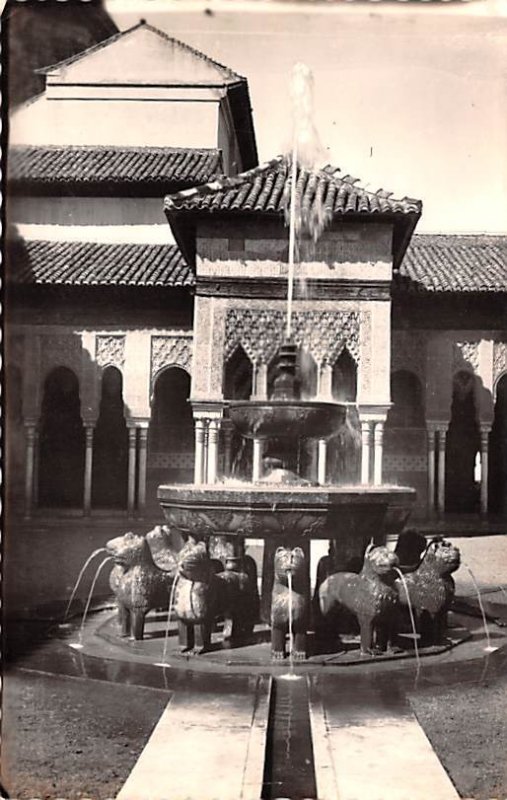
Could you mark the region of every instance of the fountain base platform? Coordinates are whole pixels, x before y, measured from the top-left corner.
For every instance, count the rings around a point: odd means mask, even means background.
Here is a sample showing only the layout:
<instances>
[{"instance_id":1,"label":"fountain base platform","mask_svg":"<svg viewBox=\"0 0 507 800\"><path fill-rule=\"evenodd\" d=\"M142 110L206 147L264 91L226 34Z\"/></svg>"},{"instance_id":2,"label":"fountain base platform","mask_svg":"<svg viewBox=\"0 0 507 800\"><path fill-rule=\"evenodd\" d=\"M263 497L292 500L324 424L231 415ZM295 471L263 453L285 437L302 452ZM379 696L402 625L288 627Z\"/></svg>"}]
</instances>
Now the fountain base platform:
<instances>
[{"instance_id":1,"label":"fountain base platform","mask_svg":"<svg viewBox=\"0 0 507 800\"><path fill-rule=\"evenodd\" d=\"M270 674L278 676L289 671L290 659L274 660L271 655L270 633L268 625L258 624L250 641L236 648L223 648L222 643L222 632L220 624L213 633L210 650L202 654L182 653L178 647L177 624L170 623L165 659L163 655L166 624L166 614L151 614L146 621L146 637L142 642L119 637L116 613L109 611L102 611L94 615L85 626L80 651L87 655L107 654L108 658L200 672L226 671ZM342 635L340 642L321 643L310 633L308 637L310 654L307 659L294 662L294 673L310 674L322 670L365 667L374 664L377 670L382 663L387 666L415 661L413 645L407 635L407 649L400 652L392 652L371 656L361 656L359 650L359 636ZM470 640L473 636L458 618L452 621L446 642L442 645L419 648L420 657L442 656ZM66 630L65 635L68 646L75 647L78 640L76 631ZM507 633L503 643L507 643Z\"/></svg>"}]
</instances>

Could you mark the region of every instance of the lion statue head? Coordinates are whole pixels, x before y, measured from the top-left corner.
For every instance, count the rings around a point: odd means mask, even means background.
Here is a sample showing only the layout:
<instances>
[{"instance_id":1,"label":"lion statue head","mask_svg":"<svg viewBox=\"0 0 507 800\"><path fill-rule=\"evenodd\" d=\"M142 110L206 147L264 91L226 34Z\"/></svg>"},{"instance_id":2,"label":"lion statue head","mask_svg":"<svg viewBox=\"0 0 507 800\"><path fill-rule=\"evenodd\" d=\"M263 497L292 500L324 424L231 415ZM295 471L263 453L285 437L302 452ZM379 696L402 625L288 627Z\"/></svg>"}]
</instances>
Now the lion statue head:
<instances>
[{"instance_id":1,"label":"lion statue head","mask_svg":"<svg viewBox=\"0 0 507 800\"><path fill-rule=\"evenodd\" d=\"M443 539L436 538L430 542L423 557L423 561L426 565L430 565L441 575L447 575L453 573L459 568L461 561L459 549L450 542Z\"/></svg>"},{"instance_id":2,"label":"lion statue head","mask_svg":"<svg viewBox=\"0 0 507 800\"><path fill-rule=\"evenodd\" d=\"M132 532L128 532L110 540L106 543L106 550L109 556L112 556L116 564L120 565L127 568L134 565L151 560L149 548L144 536Z\"/></svg>"},{"instance_id":3,"label":"lion statue head","mask_svg":"<svg viewBox=\"0 0 507 800\"><path fill-rule=\"evenodd\" d=\"M390 577L395 577L394 572L394 568L399 566L399 560L397 555L385 546L381 545L375 545L371 544L366 548L362 572L366 574L377 575L384 579Z\"/></svg>"},{"instance_id":4,"label":"lion statue head","mask_svg":"<svg viewBox=\"0 0 507 800\"><path fill-rule=\"evenodd\" d=\"M287 586L288 584L288 573L292 575L293 581L301 579L305 575L306 563L305 553L301 547L292 548L281 546L276 549L274 560L274 569L275 575L279 582Z\"/></svg>"}]
</instances>

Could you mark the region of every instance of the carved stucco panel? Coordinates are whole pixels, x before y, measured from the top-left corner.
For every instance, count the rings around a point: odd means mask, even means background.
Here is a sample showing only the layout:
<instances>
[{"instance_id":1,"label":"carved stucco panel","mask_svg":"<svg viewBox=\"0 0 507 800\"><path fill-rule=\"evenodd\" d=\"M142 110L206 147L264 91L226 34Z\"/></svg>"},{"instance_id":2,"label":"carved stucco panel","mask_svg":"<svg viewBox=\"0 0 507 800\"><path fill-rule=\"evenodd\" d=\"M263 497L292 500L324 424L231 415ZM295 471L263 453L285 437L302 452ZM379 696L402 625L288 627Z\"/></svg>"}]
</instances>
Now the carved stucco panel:
<instances>
[{"instance_id":1,"label":"carved stucco panel","mask_svg":"<svg viewBox=\"0 0 507 800\"><path fill-rule=\"evenodd\" d=\"M99 366L104 367L111 365L116 367L121 370L123 369L125 360L125 335L97 335L96 340L96 361Z\"/></svg>"},{"instance_id":2,"label":"carved stucco panel","mask_svg":"<svg viewBox=\"0 0 507 800\"><path fill-rule=\"evenodd\" d=\"M372 325L371 312L367 311L362 311L360 317L360 394L367 397L371 389L372 357Z\"/></svg>"},{"instance_id":3,"label":"carved stucco panel","mask_svg":"<svg viewBox=\"0 0 507 800\"><path fill-rule=\"evenodd\" d=\"M354 310L318 311L295 311L292 316L292 337L296 344L304 346L318 364L326 362L332 366L346 345L356 363L360 358L359 335L359 312ZM256 309L235 308L228 311L226 321L225 359L229 358L237 346L241 345L252 362L269 363L282 343L285 336L286 315L284 311L275 309L260 310Z\"/></svg>"},{"instance_id":4,"label":"carved stucco panel","mask_svg":"<svg viewBox=\"0 0 507 800\"><path fill-rule=\"evenodd\" d=\"M190 373L192 360L192 337L185 335L176 333L174 334L160 335L151 337L151 379L152 383L159 371L165 367L172 366L178 366Z\"/></svg>"},{"instance_id":5,"label":"carved stucco panel","mask_svg":"<svg viewBox=\"0 0 507 800\"><path fill-rule=\"evenodd\" d=\"M479 342L475 341L458 341L453 344L453 373L463 370L472 370L477 373L479 369Z\"/></svg>"},{"instance_id":6,"label":"carved stucco panel","mask_svg":"<svg viewBox=\"0 0 507 800\"><path fill-rule=\"evenodd\" d=\"M494 342L493 355L493 366L494 380L496 381L501 374L507 371L507 342Z\"/></svg>"}]
</instances>

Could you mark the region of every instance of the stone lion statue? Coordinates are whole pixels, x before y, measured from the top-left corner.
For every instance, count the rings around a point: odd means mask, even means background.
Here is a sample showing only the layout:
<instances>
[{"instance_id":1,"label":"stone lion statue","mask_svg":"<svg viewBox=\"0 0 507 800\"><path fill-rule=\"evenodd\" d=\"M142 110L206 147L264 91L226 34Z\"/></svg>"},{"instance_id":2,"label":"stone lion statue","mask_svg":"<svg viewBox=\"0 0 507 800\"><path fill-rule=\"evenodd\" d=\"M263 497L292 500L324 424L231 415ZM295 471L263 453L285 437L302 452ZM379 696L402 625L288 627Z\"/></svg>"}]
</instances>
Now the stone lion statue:
<instances>
[{"instance_id":1,"label":"stone lion statue","mask_svg":"<svg viewBox=\"0 0 507 800\"><path fill-rule=\"evenodd\" d=\"M366 550L362 569L359 574L348 572L337 572L327 577L322 584L319 591L320 610L324 617L333 614L342 607L352 613L357 619L360 630L361 655L370 655L385 651L388 646L394 646L396 614L399 599L395 584L395 574L394 569L398 564L398 557L384 546L369 545Z\"/></svg>"},{"instance_id":2,"label":"stone lion statue","mask_svg":"<svg viewBox=\"0 0 507 800\"><path fill-rule=\"evenodd\" d=\"M122 635L138 640L143 639L146 613L154 608L168 608L171 590L176 572L176 563L171 570L163 570L157 567L153 559L146 537L132 532L128 532L106 542L106 550L114 560L114 565L110 575L110 586L116 597L120 625Z\"/></svg>"},{"instance_id":3,"label":"stone lion statue","mask_svg":"<svg viewBox=\"0 0 507 800\"><path fill-rule=\"evenodd\" d=\"M417 569L404 575L408 594L401 579L396 580L396 586L402 607L407 607L409 598L412 605L417 628L423 646L439 644L444 641L447 621L447 612L454 598L455 586L452 575L460 566L460 550L448 541L436 538L428 546Z\"/></svg>"},{"instance_id":4,"label":"stone lion statue","mask_svg":"<svg viewBox=\"0 0 507 800\"><path fill-rule=\"evenodd\" d=\"M309 610L307 566L305 555L302 548L277 547L274 558L274 581L272 591L271 614L271 642L272 658L282 660L285 656L285 641L286 635L289 630L289 618L292 614L292 629L294 645L293 658L297 660L306 659L306 636ZM291 576L291 588L289 588L289 572Z\"/></svg>"}]
</instances>

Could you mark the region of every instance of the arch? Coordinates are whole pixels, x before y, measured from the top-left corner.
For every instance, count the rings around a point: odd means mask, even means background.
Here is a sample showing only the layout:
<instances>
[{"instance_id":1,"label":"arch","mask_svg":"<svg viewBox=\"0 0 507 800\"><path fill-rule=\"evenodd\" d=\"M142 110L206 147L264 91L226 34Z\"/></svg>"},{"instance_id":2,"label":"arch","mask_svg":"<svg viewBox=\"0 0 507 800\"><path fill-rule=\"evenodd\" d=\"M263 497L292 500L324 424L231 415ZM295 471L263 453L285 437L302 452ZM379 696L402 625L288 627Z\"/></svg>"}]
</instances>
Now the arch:
<instances>
[{"instance_id":1,"label":"arch","mask_svg":"<svg viewBox=\"0 0 507 800\"><path fill-rule=\"evenodd\" d=\"M332 397L336 400L342 402L355 402L357 393L357 366L356 362L345 346L334 363L332 369Z\"/></svg>"},{"instance_id":2,"label":"arch","mask_svg":"<svg viewBox=\"0 0 507 800\"><path fill-rule=\"evenodd\" d=\"M477 419L475 392L475 376L467 370L461 370L454 375L451 410L451 418L446 439L446 473L445 478L446 500L446 511L458 513L467 513L477 511L479 503L479 489L474 480L474 469L476 456L480 448L480 435Z\"/></svg>"},{"instance_id":3,"label":"arch","mask_svg":"<svg viewBox=\"0 0 507 800\"><path fill-rule=\"evenodd\" d=\"M154 381L147 447L147 508L158 509L156 494L158 485L166 481L187 482L192 481L194 452L193 429L193 416L190 401L190 376L186 370L180 367L172 366L159 371Z\"/></svg>"},{"instance_id":4,"label":"arch","mask_svg":"<svg viewBox=\"0 0 507 800\"><path fill-rule=\"evenodd\" d=\"M388 412L386 425L391 428L423 428L425 423L422 385L416 374L408 370L402 369L391 373L391 399L392 405Z\"/></svg>"},{"instance_id":5,"label":"arch","mask_svg":"<svg viewBox=\"0 0 507 800\"><path fill-rule=\"evenodd\" d=\"M223 388L224 398L235 400L246 400L251 397L253 389L253 370L252 363L241 345L237 345L230 357L226 361L223 378Z\"/></svg>"},{"instance_id":6,"label":"arch","mask_svg":"<svg viewBox=\"0 0 507 800\"><path fill-rule=\"evenodd\" d=\"M61 366L50 371L44 382L41 413L39 460L39 505L49 507L81 507L83 499L85 438L80 409L79 380L70 368Z\"/></svg>"},{"instance_id":7,"label":"arch","mask_svg":"<svg viewBox=\"0 0 507 800\"><path fill-rule=\"evenodd\" d=\"M496 382L495 395L494 420L490 436L489 459L489 511L507 517L507 372L504 372Z\"/></svg>"},{"instance_id":8,"label":"arch","mask_svg":"<svg viewBox=\"0 0 507 800\"><path fill-rule=\"evenodd\" d=\"M117 367L110 365L103 370L101 384L99 414L94 436L92 479L92 507L125 508L127 501L128 449L128 432L124 415L123 390L123 375Z\"/></svg>"}]
</instances>

